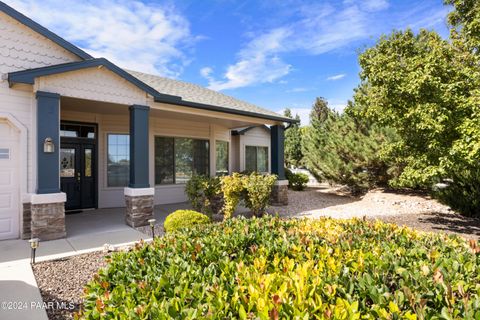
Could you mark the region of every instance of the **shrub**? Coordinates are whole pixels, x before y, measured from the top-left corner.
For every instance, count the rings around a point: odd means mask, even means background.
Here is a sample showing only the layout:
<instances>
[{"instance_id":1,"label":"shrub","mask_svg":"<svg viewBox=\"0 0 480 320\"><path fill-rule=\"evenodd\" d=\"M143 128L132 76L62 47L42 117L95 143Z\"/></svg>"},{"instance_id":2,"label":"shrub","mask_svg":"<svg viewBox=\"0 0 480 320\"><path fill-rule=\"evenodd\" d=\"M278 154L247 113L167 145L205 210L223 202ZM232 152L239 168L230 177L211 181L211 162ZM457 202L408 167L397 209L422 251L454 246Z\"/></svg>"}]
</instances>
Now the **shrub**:
<instances>
[{"instance_id":1,"label":"shrub","mask_svg":"<svg viewBox=\"0 0 480 320\"><path fill-rule=\"evenodd\" d=\"M448 173L450 178L444 188L437 188L433 194L437 198L443 203L449 205L452 209L456 210L466 216L480 217L480 168L464 168L460 169L452 170Z\"/></svg>"},{"instance_id":2,"label":"shrub","mask_svg":"<svg viewBox=\"0 0 480 320\"><path fill-rule=\"evenodd\" d=\"M206 224L210 222L210 218L204 214L191 210L178 210L168 215L164 223L165 232L173 232L179 230L183 228L190 228L196 225L201 225Z\"/></svg>"},{"instance_id":3,"label":"shrub","mask_svg":"<svg viewBox=\"0 0 480 320\"><path fill-rule=\"evenodd\" d=\"M305 189L309 180L309 178L307 174L303 173L294 173L290 170L289 169L285 169L285 174L287 179L289 183L289 188L293 189L291 190L301 191Z\"/></svg>"},{"instance_id":4,"label":"shrub","mask_svg":"<svg viewBox=\"0 0 480 320\"><path fill-rule=\"evenodd\" d=\"M197 228L188 229L156 239L152 244L140 244L134 251L114 253L108 265L86 287L82 317L86 319L192 319L196 318L235 319L473 319L480 319L480 255L474 241L469 244L462 238L437 234L427 234L385 223L356 220L337 220L325 218L316 220L283 220L266 216L260 219L230 219L218 224L211 224Z\"/></svg>"},{"instance_id":5,"label":"shrub","mask_svg":"<svg viewBox=\"0 0 480 320\"><path fill-rule=\"evenodd\" d=\"M250 209L255 216L260 216L264 214L269 201L273 186L277 178L275 175L264 175L257 173L253 173L245 177L243 182L245 190L245 203L246 207Z\"/></svg>"},{"instance_id":6,"label":"shrub","mask_svg":"<svg viewBox=\"0 0 480 320\"><path fill-rule=\"evenodd\" d=\"M221 188L223 195L224 199L224 203L223 212L225 218L230 218L233 214L241 199L244 188L243 182L244 176L239 173L233 173L232 175L226 176L221 177Z\"/></svg>"},{"instance_id":7,"label":"shrub","mask_svg":"<svg viewBox=\"0 0 480 320\"><path fill-rule=\"evenodd\" d=\"M218 214L222 213L223 203L223 195L221 191L220 177L210 177L199 175L195 175L186 183L185 192L190 203L194 209L210 216L213 214Z\"/></svg>"}]
</instances>

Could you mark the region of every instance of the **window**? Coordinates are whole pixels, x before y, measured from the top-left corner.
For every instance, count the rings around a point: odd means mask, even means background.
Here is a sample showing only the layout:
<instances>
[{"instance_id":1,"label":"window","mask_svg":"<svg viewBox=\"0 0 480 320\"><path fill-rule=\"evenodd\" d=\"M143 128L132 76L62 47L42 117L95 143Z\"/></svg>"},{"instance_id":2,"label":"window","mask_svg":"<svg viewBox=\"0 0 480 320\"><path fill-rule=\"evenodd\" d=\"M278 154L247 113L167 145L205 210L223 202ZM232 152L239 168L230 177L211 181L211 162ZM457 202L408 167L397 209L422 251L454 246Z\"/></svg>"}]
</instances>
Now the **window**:
<instances>
[{"instance_id":1,"label":"window","mask_svg":"<svg viewBox=\"0 0 480 320\"><path fill-rule=\"evenodd\" d=\"M261 172L268 172L268 147L256 146L245 146L245 170L249 172L254 172L252 171Z\"/></svg>"},{"instance_id":2,"label":"window","mask_svg":"<svg viewBox=\"0 0 480 320\"><path fill-rule=\"evenodd\" d=\"M60 177L75 177L75 148L61 148L60 153Z\"/></svg>"},{"instance_id":3,"label":"window","mask_svg":"<svg viewBox=\"0 0 480 320\"><path fill-rule=\"evenodd\" d=\"M0 159L6 159L6 160L10 159L10 149L6 148L0 148Z\"/></svg>"},{"instance_id":4,"label":"window","mask_svg":"<svg viewBox=\"0 0 480 320\"><path fill-rule=\"evenodd\" d=\"M219 176L228 175L229 171L229 146L227 141L216 141L216 175Z\"/></svg>"},{"instance_id":5,"label":"window","mask_svg":"<svg viewBox=\"0 0 480 320\"><path fill-rule=\"evenodd\" d=\"M77 124L61 123L60 128L60 135L61 137L72 138L82 138L95 139L95 126L91 125L83 124Z\"/></svg>"},{"instance_id":6,"label":"window","mask_svg":"<svg viewBox=\"0 0 480 320\"><path fill-rule=\"evenodd\" d=\"M155 137L155 185L166 184L178 184L185 183L194 175L209 175L209 141L199 139L168 137Z\"/></svg>"},{"instance_id":7,"label":"window","mask_svg":"<svg viewBox=\"0 0 480 320\"><path fill-rule=\"evenodd\" d=\"M129 179L129 134L108 134L107 139L108 160L107 163L107 187L124 187L128 185Z\"/></svg>"}]
</instances>

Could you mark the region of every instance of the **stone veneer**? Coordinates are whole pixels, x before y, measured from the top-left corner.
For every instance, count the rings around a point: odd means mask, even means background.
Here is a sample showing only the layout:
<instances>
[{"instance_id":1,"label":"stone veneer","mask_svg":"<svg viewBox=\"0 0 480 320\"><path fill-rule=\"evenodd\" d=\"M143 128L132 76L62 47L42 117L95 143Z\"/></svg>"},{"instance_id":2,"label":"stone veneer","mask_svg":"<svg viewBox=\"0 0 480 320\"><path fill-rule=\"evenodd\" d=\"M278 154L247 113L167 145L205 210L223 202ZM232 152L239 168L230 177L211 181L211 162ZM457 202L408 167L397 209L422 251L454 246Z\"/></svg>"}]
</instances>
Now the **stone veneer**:
<instances>
[{"instance_id":1,"label":"stone veneer","mask_svg":"<svg viewBox=\"0 0 480 320\"><path fill-rule=\"evenodd\" d=\"M280 180L280 181L275 182L270 199L271 204L274 205L281 206L288 205L288 181L284 180Z\"/></svg>"},{"instance_id":2,"label":"stone veneer","mask_svg":"<svg viewBox=\"0 0 480 320\"><path fill-rule=\"evenodd\" d=\"M125 195L126 205L126 216L125 218L126 224L132 227L136 227L148 225L148 220L154 217L153 213L154 209L154 195L149 195L135 196Z\"/></svg>"},{"instance_id":3,"label":"stone veneer","mask_svg":"<svg viewBox=\"0 0 480 320\"><path fill-rule=\"evenodd\" d=\"M23 203L23 215L22 222L21 235L21 239L30 239L31 237L31 203Z\"/></svg>"},{"instance_id":4,"label":"stone veneer","mask_svg":"<svg viewBox=\"0 0 480 320\"><path fill-rule=\"evenodd\" d=\"M64 202L58 202L56 203L39 203L37 204L33 203L30 205L31 211L31 238L39 238L41 241L58 239L66 237Z\"/></svg>"}]
</instances>

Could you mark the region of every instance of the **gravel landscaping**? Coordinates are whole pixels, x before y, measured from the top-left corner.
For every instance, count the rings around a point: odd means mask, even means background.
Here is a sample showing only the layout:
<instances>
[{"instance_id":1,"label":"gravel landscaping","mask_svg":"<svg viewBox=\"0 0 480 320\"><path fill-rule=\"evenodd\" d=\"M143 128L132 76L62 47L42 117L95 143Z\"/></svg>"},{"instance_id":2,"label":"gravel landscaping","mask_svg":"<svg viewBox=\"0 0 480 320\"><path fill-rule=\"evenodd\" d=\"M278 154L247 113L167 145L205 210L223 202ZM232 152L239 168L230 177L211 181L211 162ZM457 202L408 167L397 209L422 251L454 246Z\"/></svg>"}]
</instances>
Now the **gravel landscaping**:
<instances>
[{"instance_id":1,"label":"gravel landscaping","mask_svg":"<svg viewBox=\"0 0 480 320\"><path fill-rule=\"evenodd\" d=\"M73 319L74 312L79 310L79 308L82 303L83 287L91 280L98 269L106 265L104 257L107 253L99 252L90 253L56 260L41 262L37 263L33 267L34 274L44 302L53 302L54 306L63 303L69 307L73 302L73 308L59 309L47 309L48 319Z\"/></svg>"}]
</instances>

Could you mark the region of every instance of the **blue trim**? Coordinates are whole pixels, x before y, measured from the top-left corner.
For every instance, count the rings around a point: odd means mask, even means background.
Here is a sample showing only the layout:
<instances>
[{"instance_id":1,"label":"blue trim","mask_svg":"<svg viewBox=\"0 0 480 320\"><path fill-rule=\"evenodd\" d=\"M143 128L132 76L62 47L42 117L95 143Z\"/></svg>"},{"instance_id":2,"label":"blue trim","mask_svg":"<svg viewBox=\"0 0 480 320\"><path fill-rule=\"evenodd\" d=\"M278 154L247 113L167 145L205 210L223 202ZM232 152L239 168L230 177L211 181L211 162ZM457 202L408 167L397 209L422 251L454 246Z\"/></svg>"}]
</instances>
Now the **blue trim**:
<instances>
[{"instance_id":1,"label":"blue trim","mask_svg":"<svg viewBox=\"0 0 480 320\"><path fill-rule=\"evenodd\" d=\"M159 92L125 71L104 58L98 58L83 61L67 63L44 67L25 70L13 72L8 74L9 85L11 86L16 83L34 84L35 78L45 76L79 70L89 68L103 66L129 82L153 96L162 96Z\"/></svg>"},{"instance_id":2,"label":"blue trim","mask_svg":"<svg viewBox=\"0 0 480 320\"><path fill-rule=\"evenodd\" d=\"M36 95L37 103L37 194L56 193L60 192L59 159L60 137L59 138L60 120L60 95L41 91L37 91ZM44 153L43 147L45 139L49 137L52 138L55 148L54 153Z\"/></svg>"},{"instance_id":3,"label":"blue trim","mask_svg":"<svg viewBox=\"0 0 480 320\"><path fill-rule=\"evenodd\" d=\"M283 125L275 125L271 127L271 173L276 174L279 180L285 180L284 155L284 133L285 129Z\"/></svg>"},{"instance_id":4,"label":"blue trim","mask_svg":"<svg viewBox=\"0 0 480 320\"><path fill-rule=\"evenodd\" d=\"M255 128L261 128L269 132L270 134L270 129L269 127L265 125L260 125L262 126L252 126L245 128L241 130L233 130L232 133L233 136L242 135L243 135L249 131Z\"/></svg>"},{"instance_id":5,"label":"blue trim","mask_svg":"<svg viewBox=\"0 0 480 320\"><path fill-rule=\"evenodd\" d=\"M133 105L129 107L130 113L130 175L129 188L150 188L149 179L149 112L150 108L147 106Z\"/></svg>"},{"instance_id":6,"label":"blue trim","mask_svg":"<svg viewBox=\"0 0 480 320\"><path fill-rule=\"evenodd\" d=\"M0 1L0 10L9 16L17 21L49 39L57 44L66 50L72 53L85 60L88 59L92 59L93 57L81 49L52 32L16 10L4 3Z\"/></svg>"},{"instance_id":7,"label":"blue trim","mask_svg":"<svg viewBox=\"0 0 480 320\"><path fill-rule=\"evenodd\" d=\"M290 123L297 123L300 121L293 119L289 118L280 116L261 114L249 111L233 109L230 108L211 105L206 104L187 101L181 99L179 100L171 99L169 95L164 95L159 97L155 95L154 100L156 102L165 103L188 107L205 110L214 111L231 114L248 116L258 118Z\"/></svg>"}]
</instances>

